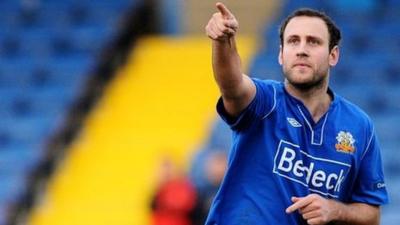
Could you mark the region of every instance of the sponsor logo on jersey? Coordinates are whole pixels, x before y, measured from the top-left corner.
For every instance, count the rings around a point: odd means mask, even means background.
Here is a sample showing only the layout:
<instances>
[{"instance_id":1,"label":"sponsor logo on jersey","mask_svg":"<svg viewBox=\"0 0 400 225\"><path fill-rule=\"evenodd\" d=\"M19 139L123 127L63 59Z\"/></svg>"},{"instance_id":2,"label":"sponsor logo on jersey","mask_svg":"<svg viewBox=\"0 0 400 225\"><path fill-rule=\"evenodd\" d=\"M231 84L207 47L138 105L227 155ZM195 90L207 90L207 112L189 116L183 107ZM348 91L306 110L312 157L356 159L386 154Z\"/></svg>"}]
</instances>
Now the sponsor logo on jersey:
<instances>
[{"instance_id":1,"label":"sponsor logo on jersey","mask_svg":"<svg viewBox=\"0 0 400 225\"><path fill-rule=\"evenodd\" d=\"M302 126L296 119L289 117L287 117L287 120L289 123L290 124L294 127L302 127Z\"/></svg>"},{"instance_id":2,"label":"sponsor logo on jersey","mask_svg":"<svg viewBox=\"0 0 400 225\"><path fill-rule=\"evenodd\" d=\"M350 132L348 132L340 131L336 137L337 143L335 146L336 150L340 152L349 153L354 153L355 149L354 145L355 141L355 140Z\"/></svg>"},{"instance_id":3,"label":"sponsor logo on jersey","mask_svg":"<svg viewBox=\"0 0 400 225\"><path fill-rule=\"evenodd\" d=\"M276 174L289 180L300 184L306 187L311 191L317 193L327 196L338 198L338 194L341 190L342 185L351 167L351 165L337 161L323 158L315 157L301 150L299 146L286 141L281 140L274 159L274 165L273 172Z\"/></svg>"}]
</instances>

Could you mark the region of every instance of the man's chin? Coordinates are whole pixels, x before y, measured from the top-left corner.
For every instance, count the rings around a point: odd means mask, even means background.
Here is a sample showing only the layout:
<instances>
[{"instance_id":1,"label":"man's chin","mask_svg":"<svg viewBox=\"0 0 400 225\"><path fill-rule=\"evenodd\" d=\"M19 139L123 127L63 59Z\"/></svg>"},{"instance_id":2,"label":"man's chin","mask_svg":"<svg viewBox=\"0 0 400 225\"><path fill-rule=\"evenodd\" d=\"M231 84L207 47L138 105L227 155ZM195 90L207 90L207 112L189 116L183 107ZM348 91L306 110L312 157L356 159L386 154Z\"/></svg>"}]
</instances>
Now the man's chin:
<instances>
[{"instance_id":1,"label":"man's chin","mask_svg":"<svg viewBox=\"0 0 400 225\"><path fill-rule=\"evenodd\" d=\"M322 86L323 80L311 81L307 81L299 82L291 80L288 80L288 83L292 86L299 90L301 90L305 91L320 87Z\"/></svg>"},{"instance_id":2,"label":"man's chin","mask_svg":"<svg viewBox=\"0 0 400 225\"><path fill-rule=\"evenodd\" d=\"M297 89L302 90L308 90L312 89L315 85L313 83L309 82L290 82L289 80L290 85L291 85Z\"/></svg>"}]
</instances>

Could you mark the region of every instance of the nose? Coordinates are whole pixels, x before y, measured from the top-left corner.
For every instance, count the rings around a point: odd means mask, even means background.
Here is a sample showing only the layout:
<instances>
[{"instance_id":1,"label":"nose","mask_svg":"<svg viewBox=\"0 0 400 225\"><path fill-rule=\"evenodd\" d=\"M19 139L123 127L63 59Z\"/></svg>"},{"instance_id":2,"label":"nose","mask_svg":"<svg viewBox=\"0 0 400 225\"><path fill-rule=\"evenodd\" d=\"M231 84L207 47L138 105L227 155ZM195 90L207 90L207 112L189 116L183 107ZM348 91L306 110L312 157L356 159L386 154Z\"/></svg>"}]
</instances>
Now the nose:
<instances>
[{"instance_id":1,"label":"nose","mask_svg":"<svg viewBox=\"0 0 400 225\"><path fill-rule=\"evenodd\" d=\"M304 51L299 51L296 55L297 57L304 58L309 56L308 53L307 53Z\"/></svg>"},{"instance_id":2,"label":"nose","mask_svg":"<svg viewBox=\"0 0 400 225\"><path fill-rule=\"evenodd\" d=\"M307 57L309 56L307 48L306 42L302 41L298 46L296 56L299 57L304 58L302 57Z\"/></svg>"}]
</instances>

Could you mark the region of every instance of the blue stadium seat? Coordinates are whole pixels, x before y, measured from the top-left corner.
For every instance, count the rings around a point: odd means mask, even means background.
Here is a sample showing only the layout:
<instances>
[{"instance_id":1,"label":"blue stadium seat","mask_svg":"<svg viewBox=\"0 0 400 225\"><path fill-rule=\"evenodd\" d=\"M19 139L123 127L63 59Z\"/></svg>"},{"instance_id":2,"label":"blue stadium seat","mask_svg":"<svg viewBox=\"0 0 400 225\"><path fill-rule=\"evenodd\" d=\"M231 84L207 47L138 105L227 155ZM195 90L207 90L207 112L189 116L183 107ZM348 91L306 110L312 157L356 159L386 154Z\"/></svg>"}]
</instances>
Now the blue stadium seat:
<instances>
[{"instance_id":1,"label":"blue stadium seat","mask_svg":"<svg viewBox=\"0 0 400 225\"><path fill-rule=\"evenodd\" d=\"M0 204L0 225L5 225L7 221L8 210L7 209L6 205L2 204Z\"/></svg>"},{"instance_id":2,"label":"blue stadium seat","mask_svg":"<svg viewBox=\"0 0 400 225\"><path fill-rule=\"evenodd\" d=\"M24 191L26 187L25 179L22 177L15 174L7 175L0 174L0 214L4 214L0 216L1 217L6 217L9 210L9 206L11 206L15 204L19 199ZM6 218L0 218L0 220L4 219L8 219ZM7 223L2 223L5 224Z\"/></svg>"},{"instance_id":3,"label":"blue stadium seat","mask_svg":"<svg viewBox=\"0 0 400 225\"><path fill-rule=\"evenodd\" d=\"M20 51L20 42L18 37L10 32L0 32L0 37L1 35L0 42L0 53L6 57L12 57L18 55Z\"/></svg>"},{"instance_id":4,"label":"blue stadium seat","mask_svg":"<svg viewBox=\"0 0 400 225\"><path fill-rule=\"evenodd\" d=\"M0 124L0 225L5 224L7 207L16 202L26 189L26 182L29 175L40 162L44 154L45 145L52 133L62 126L63 121L72 103L91 74L101 50L116 32L118 20L131 5L139 4L140 0L101 0L97 1L85 0L55 0L25 1L3 0L0 4L0 97L0 116L2 120Z\"/></svg>"},{"instance_id":5,"label":"blue stadium seat","mask_svg":"<svg viewBox=\"0 0 400 225\"><path fill-rule=\"evenodd\" d=\"M381 214L381 224L388 225L397 225L400 220L399 207L398 203L400 202L400 192L398 191L400 188L400 180L398 176L396 177L388 177L386 183L388 190L390 199L390 203L389 204L382 207Z\"/></svg>"},{"instance_id":6,"label":"blue stadium seat","mask_svg":"<svg viewBox=\"0 0 400 225\"><path fill-rule=\"evenodd\" d=\"M282 70L278 62L278 55L258 53L254 58L250 66L249 70L249 74L253 77L268 79L279 80L283 80Z\"/></svg>"},{"instance_id":7,"label":"blue stadium seat","mask_svg":"<svg viewBox=\"0 0 400 225\"><path fill-rule=\"evenodd\" d=\"M285 15L287 15L291 13L295 10L299 8L309 8L321 10L325 10L325 5L323 1L308 0L305 0L301 1L297 1L285 2L283 5L280 16L278 21L281 21Z\"/></svg>"},{"instance_id":8,"label":"blue stadium seat","mask_svg":"<svg viewBox=\"0 0 400 225\"><path fill-rule=\"evenodd\" d=\"M42 156L43 152L41 151L39 147L29 147L29 145L23 146L18 143L11 147L6 151L0 151L0 155L1 157L0 161L2 165L0 168L0 175L4 175L12 177L13 176L26 177L37 165Z\"/></svg>"},{"instance_id":9,"label":"blue stadium seat","mask_svg":"<svg viewBox=\"0 0 400 225\"><path fill-rule=\"evenodd\" d=\"M231 136L231 131L228 125L226 125L225 121L224 123L220 117L217 117L217 119L215 123L211 133L209 142L206 148L211 149L226 149L226 150L230 149L232 137Z\"/></svg>"}]
</instances>

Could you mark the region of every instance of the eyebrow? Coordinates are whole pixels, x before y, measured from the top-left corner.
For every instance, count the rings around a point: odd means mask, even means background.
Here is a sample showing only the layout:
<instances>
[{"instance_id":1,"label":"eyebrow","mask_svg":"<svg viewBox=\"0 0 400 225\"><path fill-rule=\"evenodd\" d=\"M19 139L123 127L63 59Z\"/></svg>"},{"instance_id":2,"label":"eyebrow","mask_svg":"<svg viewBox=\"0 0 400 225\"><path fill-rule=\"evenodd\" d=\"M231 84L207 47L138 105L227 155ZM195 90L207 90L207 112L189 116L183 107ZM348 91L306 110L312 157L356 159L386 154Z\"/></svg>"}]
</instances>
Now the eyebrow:
<instances>
[{"instance_id":1,"label":"eyebrow","mask_svg":"<svg viewBox=\"0 0 400 225\"><path fill-rule=\"evenodd\" d=\"M318 40L322 42L323 40L322 38L318 36L308 35L305 37L308 39L314 39ZM295 34L291 35L289 35L286 39L286 40L292 38L300 38L300 36Z\"/></svg>"}]
</instances>

